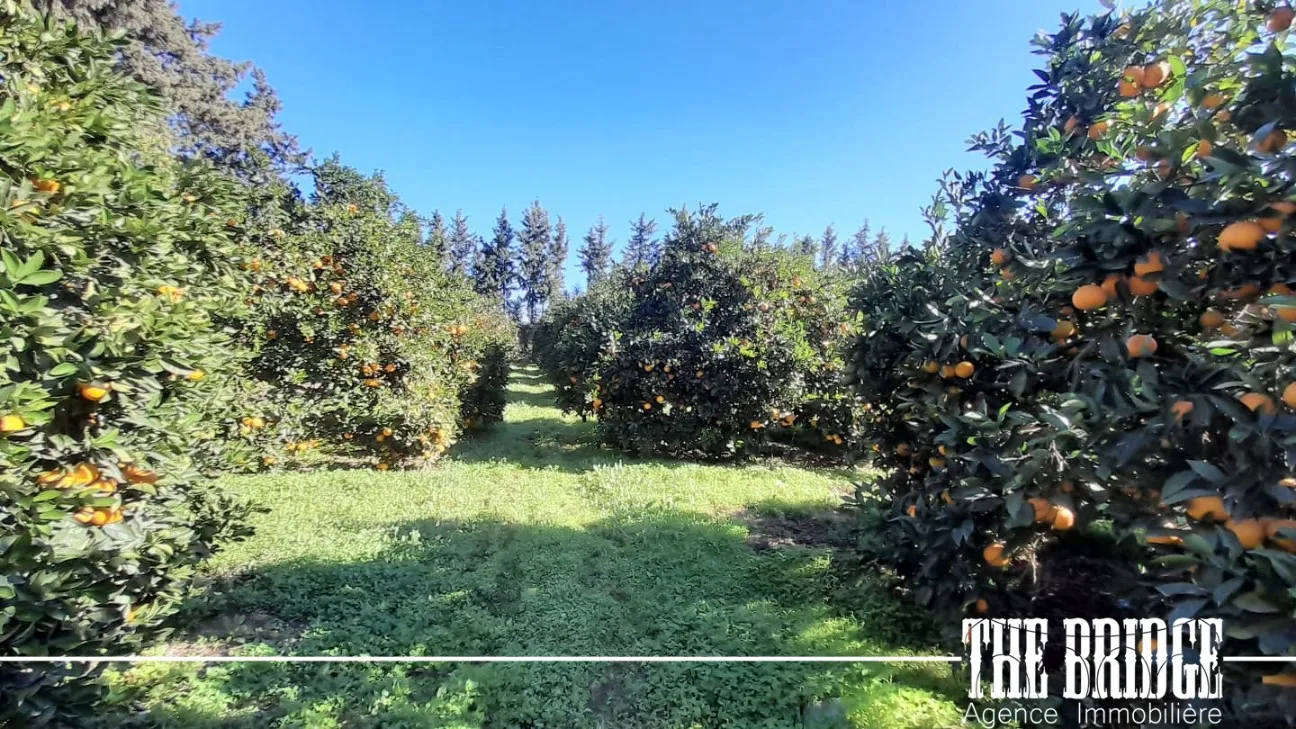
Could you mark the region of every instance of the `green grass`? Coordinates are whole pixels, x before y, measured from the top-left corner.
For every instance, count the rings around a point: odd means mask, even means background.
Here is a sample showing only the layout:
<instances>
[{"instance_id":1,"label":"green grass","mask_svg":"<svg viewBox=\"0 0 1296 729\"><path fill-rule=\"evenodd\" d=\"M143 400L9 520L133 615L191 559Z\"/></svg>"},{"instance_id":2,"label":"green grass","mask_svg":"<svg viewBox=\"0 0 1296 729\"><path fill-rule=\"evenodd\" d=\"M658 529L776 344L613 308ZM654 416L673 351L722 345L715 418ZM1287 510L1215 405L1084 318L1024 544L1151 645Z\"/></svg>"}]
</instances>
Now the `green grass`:
<instances>
[{"instance_id":1,"label":"green grass","mask_svg":"<svg viewBox=\"0 0 1296 729\"><path fill-rule=\"evenodd\" d=\"M591 425L559 415L534 369L515 371L505 422L457 447L449 461L430 471L401 473L346 471L231 478L230 486L267 506L255 537L220 554L209 566L213 581L206 600L192 606L190 633L157 650L177 653L345 655L822 655L924 653L906 643L911 616L880 588L843 584L829 545L850 537L833 510L855 473L804 469L781 464L707 465L629 459L596 447ZM941 727L958 725L961 682L942 664L234 664L201 667L193 664L149 664L111 675L117 706L145 705L149 724L182 727Z\"/></svg>"}]
</instances>

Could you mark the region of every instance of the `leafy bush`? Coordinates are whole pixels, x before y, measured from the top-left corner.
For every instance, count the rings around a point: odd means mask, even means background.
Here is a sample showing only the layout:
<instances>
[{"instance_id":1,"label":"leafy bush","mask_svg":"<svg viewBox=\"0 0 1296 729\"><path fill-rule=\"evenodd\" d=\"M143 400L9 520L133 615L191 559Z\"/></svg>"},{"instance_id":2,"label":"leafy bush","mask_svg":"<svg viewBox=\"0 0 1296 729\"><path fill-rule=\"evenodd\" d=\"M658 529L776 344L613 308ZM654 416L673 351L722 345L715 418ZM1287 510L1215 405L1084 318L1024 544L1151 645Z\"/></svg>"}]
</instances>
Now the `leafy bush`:
<instances>
[{"instance_id":1,"label":"leafy bush","mask_svg":"<svg viewBox=\"0 0 1296 729\"><path fill-rule=\"evenodd\" d=\"M1296 444L1293 325L1296 240L1291 235L1293 165L1283 130L1296 124L1285 32L1267 31L1264 13L1235 3L1167 0L1131 14L1065 18L1063 30L1037 41L1048 62L1032 95L1020 142L1002 128L975 138L973 146L1000 160L991 174L952 178L943 191L959 225L947 248L939 239L926 255L871 272L854 297L866 320L852 363L862 391L881 418L871 432L884 459L897 470L885 487L900 557L918 599L939 610L1021 615L1060 607L1028 601L1039 593L1067 596L1067 615L1128 596L1133 615L1161 608L1170 616L1220 616L1227 627L1226 655L1283 655L1291 652L1296 568L1291 455ZM1260 669L1226 663L1240 713L1284 712L1279 687L1258 683ZM1116 591L1135 579L1143 585L1129 596ZM1265 683L1296 682L1285 672Z\"/></svg>"},{"instance_id":2,"label":"leafy bush","mask_svg":"<svg viewBox=\"0 0 1296 729\"><path fill-rule=\"evenodd\" d=\"M630 305L630 274L618 271L582 295L555 303L534 327L532 335L532 356L545 374L554 384L557 403L563 411L577 414L584 418L593 415L602 402L597 388L601 388L600 371L605 359L615 353Z\"/></svg>"},{"instance_id":3,"label":"leafy bush","mask_svg":"<svg viewBox=\"0 0 1296 729\"><path fill-rule=\"evenodd\" d=\"M112 71L116 43L83 35L74 28L44 21L11 3L0 9L0 156L0 233L0 534L0 651L9 656L124 652L161 633L161 621L177 609L199 560L211 553L220 540L244 535L247 506L229 499L194 469L193 451L220 449L205 441L215 429L201 414L223 405L218 382L240 364L216 317L238 310L244 281L240 188L201 164L179 164L159 142L163 120L156 96ZM27 726L62 720L85 709L94 689L80 680L94 668L23 668L7 663L0 671L0 723Z\"/></svg>"}]
</instances>

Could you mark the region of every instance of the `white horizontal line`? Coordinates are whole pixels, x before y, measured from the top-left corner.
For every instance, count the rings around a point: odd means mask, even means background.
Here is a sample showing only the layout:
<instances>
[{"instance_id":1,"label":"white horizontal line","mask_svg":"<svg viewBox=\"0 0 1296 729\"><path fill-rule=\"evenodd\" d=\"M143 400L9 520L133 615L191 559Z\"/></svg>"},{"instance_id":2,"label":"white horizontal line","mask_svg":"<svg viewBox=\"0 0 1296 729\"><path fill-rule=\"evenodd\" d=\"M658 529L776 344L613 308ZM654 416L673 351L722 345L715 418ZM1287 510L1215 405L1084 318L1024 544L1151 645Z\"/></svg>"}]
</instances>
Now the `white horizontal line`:
<instances>
[{"instance_id":1,"label":"white horizontal line","mask_svg":"<svg viewBox=\"0 0 1296 729\"><path fill-rule=\"evenodd\" d=\"M1296 662L1296 656L1235 656L1231 657L1222 657L1221 660L1231 662Z\"/></svg>"},{"instance_id":2,"label":"white horizontal line","mask_svg":"<svg viewBox=\"0 0 1296 729\"><path fill-rule=\"evenodd\" d=\"M285 662L292 663L326 662L331 663L433 663L450 662L473 663L698 663L784 663L807 662L823 663L906 662L910 663L961 662L962 658L954 656L191 656L0 656L0 663L162 663L166 662L185 663Z\"/></svg>"}]
</instances>

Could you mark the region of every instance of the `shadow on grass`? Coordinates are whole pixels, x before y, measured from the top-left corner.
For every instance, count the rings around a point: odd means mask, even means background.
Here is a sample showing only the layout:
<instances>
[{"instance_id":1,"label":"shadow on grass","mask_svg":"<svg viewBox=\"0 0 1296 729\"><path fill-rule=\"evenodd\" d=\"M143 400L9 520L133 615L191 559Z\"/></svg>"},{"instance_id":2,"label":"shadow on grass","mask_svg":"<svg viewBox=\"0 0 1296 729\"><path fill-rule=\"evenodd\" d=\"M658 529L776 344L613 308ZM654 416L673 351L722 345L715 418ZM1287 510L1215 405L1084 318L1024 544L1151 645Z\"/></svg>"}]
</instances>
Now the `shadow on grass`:
<instances>
[{"instance_id":1,"label":"shadow on grass","mask_svg":"<svg viewBox=\"0 0 1296 729\"><path fill-rule=\"evenodd\" d=\"M909 614L882 593L873 593L850 621L827 606L838 586L828 550L798 546L753 551L740 523L693 514L656 511L600 521L581 529L475 521L413 521L394 528L388 547L369 561L345 564L298 561L257 569L213 599L218 613L197 630L209 637L238 624L238 635L188 650L265 654L319 655L654 656L861 655L895 653ZM161 725L189 727L335 726L630 727L847 727L846 713L865 713L870 726L945 726L961 683L937 664L711 663L576 663L225 664L203 670L176 664L135 669L124 696L139 699ZM774 506L752 507L767 514Z\"/></svg>"}]
</instances>

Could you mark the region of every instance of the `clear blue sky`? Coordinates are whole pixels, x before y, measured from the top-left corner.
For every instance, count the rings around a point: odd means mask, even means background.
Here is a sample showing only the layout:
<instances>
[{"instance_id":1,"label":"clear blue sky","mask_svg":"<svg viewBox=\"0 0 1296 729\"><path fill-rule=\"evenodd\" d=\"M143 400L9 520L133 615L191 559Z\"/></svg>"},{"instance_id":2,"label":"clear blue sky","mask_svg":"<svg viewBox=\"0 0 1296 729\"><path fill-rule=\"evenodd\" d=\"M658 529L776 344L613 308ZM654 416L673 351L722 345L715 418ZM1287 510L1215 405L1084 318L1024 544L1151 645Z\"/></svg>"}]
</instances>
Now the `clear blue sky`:
<instances>
[{"instance_id":1,"label":"clear blue sky","mask_svg":"<svg viewBox=\"0 0 1296 729\"><path fill-rule=\"evenodd\" d=\"M606 217L619 246L627 238L628 220L643 210L664 224L666 208L715 201L726 216L759 211L778 232L818 234L831 222L845 238L866 218L899 239L906 233L918 241L925 234L918 208L928 202L942 169L984 165L964 149L966 137L1003 119L1017 120L1039 59L1027 43L1038 29L1056 29L1060 11L1099 11L1097 0L928 0L908 2L713 0L507 2L487 0L358 2L323 0L179 0L182 14L224 24L213 51L262 66L284 100L283 125L321 158L337 150L343 161L366 172L382 169L394 190L419 213L465 211L474 230L486 235L502 204L514 217L534 199L566 219L574 245L600 213Z\"/></svg>"}]
</instances>

